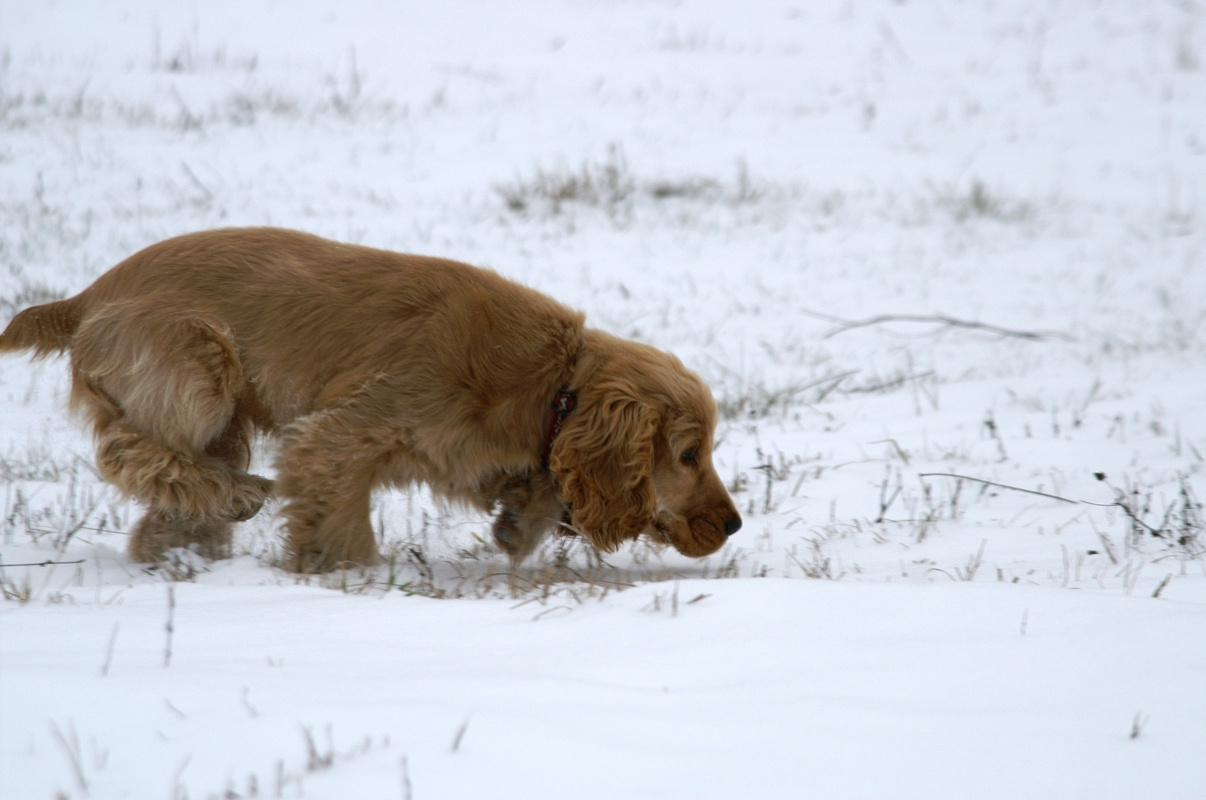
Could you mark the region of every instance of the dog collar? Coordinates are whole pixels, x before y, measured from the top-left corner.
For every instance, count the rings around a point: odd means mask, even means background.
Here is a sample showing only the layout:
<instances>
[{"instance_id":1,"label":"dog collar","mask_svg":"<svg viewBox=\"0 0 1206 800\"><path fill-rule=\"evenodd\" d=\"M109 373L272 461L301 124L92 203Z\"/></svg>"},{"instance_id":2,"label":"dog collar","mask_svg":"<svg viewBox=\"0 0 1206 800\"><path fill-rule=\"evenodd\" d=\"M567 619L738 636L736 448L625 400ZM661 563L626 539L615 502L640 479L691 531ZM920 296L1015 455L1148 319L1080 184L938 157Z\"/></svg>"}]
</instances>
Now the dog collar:
<instances>
[{"instance_id":1,"label":"dog collar","mask_svg":"<svg viewBox=\"0 0 1206 800\"><path fill-rule=\"evenodd\" d=\"M577 402L577 394L564 388L556 393L552 405L554 416L550 422L542 459L542 467L547 470L549 466L549 461L554 442L561 431L564 421L575 409Z\"/></svg>"}]
</instances>

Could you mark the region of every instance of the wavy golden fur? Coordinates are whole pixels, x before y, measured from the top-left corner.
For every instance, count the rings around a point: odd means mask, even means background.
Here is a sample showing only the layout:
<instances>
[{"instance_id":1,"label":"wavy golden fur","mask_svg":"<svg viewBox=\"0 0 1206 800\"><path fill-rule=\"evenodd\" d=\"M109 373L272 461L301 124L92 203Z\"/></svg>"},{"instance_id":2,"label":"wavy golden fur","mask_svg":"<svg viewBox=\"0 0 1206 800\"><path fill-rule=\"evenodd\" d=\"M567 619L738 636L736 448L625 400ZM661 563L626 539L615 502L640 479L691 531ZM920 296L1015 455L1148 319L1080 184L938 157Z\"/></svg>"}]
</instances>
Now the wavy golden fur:
<instances>
[{"instance_id":1,"label":"wavy golden fur","mask_svg":"<svg viewBox=\"0 0 1206 800\"><path fill-rule=\"evenodd\" d=\"M273 491L284 500L289 567L305 573L376 563L378 554L368 513L374 487L425 483L437 494L496 512L493 537L517 564L559 525L582 535L606 552L645 533L695 558L715 552L740 525L740 517L711 464L716 407L706 386L673 355L584 327L583 315L494 273L460 263L354 246L278 229L229 229L186 235L154 245L123 261L74 298L25 309L0 336L0 351L32 349L37 357L66 350L72 373L71 406L93 425L101 476L149 508L130 539L130 555L151 562L171 547L190 546L212 558L228 554L232 522L254 516ZM248 473L251 439L257 431L280 437L276 482ZM577 405L549 446L553 399L561 389L576 393Z\"/></svg>"}]
</instances>

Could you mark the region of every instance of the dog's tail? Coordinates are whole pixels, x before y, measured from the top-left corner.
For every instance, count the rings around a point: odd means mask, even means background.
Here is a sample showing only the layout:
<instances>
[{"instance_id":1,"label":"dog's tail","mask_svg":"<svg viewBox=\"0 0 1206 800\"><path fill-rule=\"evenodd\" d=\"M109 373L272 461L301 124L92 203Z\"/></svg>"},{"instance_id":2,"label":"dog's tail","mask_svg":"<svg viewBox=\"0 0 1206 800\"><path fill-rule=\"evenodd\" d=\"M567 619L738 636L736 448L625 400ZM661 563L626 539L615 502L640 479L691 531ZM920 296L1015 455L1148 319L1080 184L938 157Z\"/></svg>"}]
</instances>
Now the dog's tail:
<instances>
[{"instance_id":1,"label":"dog's tail","mask_svg":"<svg viewBox=\"0 0 1206 800\"><path fill-rule=\"evenodd\" d=\"M0 352L33 349L35 357L39 358L68 349L83 315L84 305L79 296L28 308L16 315L0 336Z\"/></svg>"}]
</instances>

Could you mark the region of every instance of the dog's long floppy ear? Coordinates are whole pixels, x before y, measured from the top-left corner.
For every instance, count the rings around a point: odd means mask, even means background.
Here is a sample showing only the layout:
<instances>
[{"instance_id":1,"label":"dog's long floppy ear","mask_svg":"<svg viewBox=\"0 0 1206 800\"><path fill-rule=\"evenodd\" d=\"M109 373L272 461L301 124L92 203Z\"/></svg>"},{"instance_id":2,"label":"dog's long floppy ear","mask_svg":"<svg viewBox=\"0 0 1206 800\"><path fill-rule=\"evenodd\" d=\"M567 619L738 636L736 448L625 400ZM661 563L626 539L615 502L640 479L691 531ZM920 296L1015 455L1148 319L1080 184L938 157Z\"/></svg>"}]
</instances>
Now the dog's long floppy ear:
<instances>
[{"instance_id":1,"label":"dog's long floppy ear","mask_svg":"<svg viewBox=\"0 0 1206 800\"><path fill-rule=\"evenodd\" d=\"M562 430L555 440L549 461L550 469L558 483L562 498L571 508L574 525L603 551L614 551L625 540L634 539L650 527L657 513L657 500L652 478L654 440L659 418L654 409L638 400L630 388L617 381L611 385L595 387L581 396L576 409L567 419Z\"/></svg>"}]
</instances>

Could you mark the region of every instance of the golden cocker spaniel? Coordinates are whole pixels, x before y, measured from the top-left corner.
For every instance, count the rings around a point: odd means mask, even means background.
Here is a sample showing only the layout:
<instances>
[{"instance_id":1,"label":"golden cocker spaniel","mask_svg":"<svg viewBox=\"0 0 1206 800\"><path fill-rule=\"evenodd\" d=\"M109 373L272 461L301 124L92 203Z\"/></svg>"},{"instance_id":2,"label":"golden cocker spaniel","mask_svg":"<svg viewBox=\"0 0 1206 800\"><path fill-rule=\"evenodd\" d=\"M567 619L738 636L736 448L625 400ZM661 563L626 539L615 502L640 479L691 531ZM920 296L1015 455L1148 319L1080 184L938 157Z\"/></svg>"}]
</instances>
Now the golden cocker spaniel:
<instances>
[{"instance_id":1,"label":"golden cocker spaniel","mask_svg":"<svg viewBox=\"0 0 1206 800\"><path fill-rule=\"evenodd\" d=\"M274 491L283 499L289 567L307 573L378 562L378 553L370 520L370 494L376 486L424 483L439 495L495 512L494 540L518 565L552 529L563 525L606 552L644 534L697 558L717 551L742 522L711 461L717 407L703 382L670 354L584 327L584 315L487 270L455 262L338 243L297 232L266 228L216 230L169 239L131 256L73 298L25 309L0 336L0 350L69 351L72 378L71 407L85 415L94 429L100 474L149 508L130 540L129 552L136 561L155 561L171 547L192 547L211 558L229 555L232 522L251 518ZM276 482L248 473L251 439L257 431L279 436Z\"/></svg>"}]
</instances>

